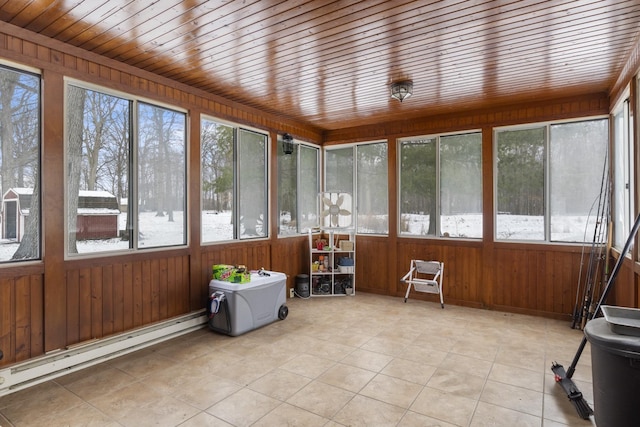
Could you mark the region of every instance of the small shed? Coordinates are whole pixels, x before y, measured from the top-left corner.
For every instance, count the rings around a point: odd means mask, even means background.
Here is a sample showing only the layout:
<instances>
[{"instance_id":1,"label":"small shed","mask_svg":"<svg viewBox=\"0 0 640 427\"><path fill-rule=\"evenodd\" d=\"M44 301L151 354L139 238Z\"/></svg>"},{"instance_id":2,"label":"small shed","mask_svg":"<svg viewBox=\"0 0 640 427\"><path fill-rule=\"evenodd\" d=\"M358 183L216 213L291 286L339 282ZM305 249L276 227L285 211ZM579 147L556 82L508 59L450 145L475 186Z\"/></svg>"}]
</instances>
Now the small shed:
<instances>
[{"instance_id":1,"label":"small shed","mask_svg":"<svg viewBox=\"0 0 640 427\"><path fill-rule=\"evenodd\" d=\"M79 195L76 230L76 240L102 239L118 237L118 216L120 213L119 205L116 197L110 193L105 191L86 191L82 190Z\"/></svg>"},{"instance_id":2,"label":"small shed","mask_svg":"<svg viewBox=\"0 0 640 427\"><path fill-rule=\"evenodd\" d=\"M2 210L2 238L20 242L24 234L26 219L29 215L33 190L32 188L23 188L17 187L8 189L3 195Z\"/></svg>"},{"instance_id":3,"label":"small shed","mask_svg":"<svg viewBox=\"0 0 640 427\"><path fill-rule=\"evenodd\" d=\"M120 211L117 198L108 192L104 191L80 191L79 197L76 230L76 238L80 240L113 238L118 236L118 218ZM15 240L20 242L24 234L25 223L30 211L33 188L11 188L3 195L2 208L2 238Z\"/></svg>"}]
</instances>

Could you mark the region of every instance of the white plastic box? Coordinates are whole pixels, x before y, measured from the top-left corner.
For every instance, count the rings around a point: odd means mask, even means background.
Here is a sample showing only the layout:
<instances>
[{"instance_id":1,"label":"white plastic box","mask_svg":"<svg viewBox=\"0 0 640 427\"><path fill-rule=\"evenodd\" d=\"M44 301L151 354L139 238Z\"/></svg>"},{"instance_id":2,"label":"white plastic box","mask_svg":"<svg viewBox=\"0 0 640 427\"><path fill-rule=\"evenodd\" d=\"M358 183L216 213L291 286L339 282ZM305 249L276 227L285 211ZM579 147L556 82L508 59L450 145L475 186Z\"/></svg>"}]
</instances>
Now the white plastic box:
<instances>
[{"instance_id":1,"label":"white plastic box","mask_svg":"<svg viewBox=\"0 0 640 427\"><path fill-rule=\"evenodd\" d=\"M218 311L209 321L209 326L212 330L233 336L239 335L270 323L276 320L286 318L288 311L286 304L286 275L283 273L267 271L268 276L252 273L250 282L242 284L216 280L211 280L209 286L209 296L218 291L224 292L225 298Z\"/></svg>"}]
</instances>

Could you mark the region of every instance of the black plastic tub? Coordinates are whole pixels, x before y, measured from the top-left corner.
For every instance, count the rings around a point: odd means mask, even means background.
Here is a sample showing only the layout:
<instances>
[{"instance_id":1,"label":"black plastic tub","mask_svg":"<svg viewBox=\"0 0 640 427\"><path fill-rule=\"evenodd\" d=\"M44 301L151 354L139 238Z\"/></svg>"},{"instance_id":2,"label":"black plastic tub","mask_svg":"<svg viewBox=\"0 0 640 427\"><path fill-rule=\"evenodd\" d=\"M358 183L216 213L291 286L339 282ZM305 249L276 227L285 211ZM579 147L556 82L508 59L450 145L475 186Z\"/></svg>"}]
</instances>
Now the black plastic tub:
<instances>
[{"instance_id":1,"label":"black plastic tub","mask_svg":"<svg viewBox=\"0 0 640 427\"><path fill-rule=\"evenodd\" d=\"M604 318L598 318L590 321L586 324L584 332L591 346L594 404L594 414L597 427L635 427L640 426L640 337L614 333Z\"/></svg>"}]
</instances>

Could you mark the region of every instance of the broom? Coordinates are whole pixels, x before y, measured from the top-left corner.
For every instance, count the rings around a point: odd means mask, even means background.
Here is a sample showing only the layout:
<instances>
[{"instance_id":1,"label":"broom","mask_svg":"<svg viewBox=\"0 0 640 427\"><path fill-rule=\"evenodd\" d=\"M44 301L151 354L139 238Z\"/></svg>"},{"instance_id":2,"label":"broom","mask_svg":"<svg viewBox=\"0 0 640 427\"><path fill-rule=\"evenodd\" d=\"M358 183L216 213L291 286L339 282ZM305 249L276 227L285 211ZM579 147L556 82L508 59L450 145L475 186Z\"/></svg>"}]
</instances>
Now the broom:
<instances>
[{"instance_id":1,"label":"broom","mask_svg":"<svg viewBox=\"0 0 640 427\"><path fill-rule=\"evenodd\" d=\"M555 380L564 389L570 401L575 407L579 415L583 419L588 419L593 412L576 385L571 379L579 359L587 343L587 339L585 335L580 344L572 362L567 372L562 365L555 362L552 363L551 369L554 373ZM601 296L591 316L595 317L598 313L602 304L605 302L608 295L625 258L626 255L629 251L639 227L640 227L640 213L635 221L634 225L626 242L615 264Z\"/></svg>"}]
</instances>

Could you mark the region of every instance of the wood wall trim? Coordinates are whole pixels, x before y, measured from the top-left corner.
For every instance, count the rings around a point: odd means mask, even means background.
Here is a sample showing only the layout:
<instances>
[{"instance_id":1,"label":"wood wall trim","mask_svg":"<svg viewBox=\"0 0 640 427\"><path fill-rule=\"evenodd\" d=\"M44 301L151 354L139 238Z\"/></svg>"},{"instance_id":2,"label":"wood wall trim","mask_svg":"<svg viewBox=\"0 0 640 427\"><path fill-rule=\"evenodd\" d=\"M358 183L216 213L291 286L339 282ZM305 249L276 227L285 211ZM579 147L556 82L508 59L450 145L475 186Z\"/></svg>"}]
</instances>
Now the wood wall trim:
<instances>
[{"instance_id":1,"label":"wood wall trim","mask_svg":"<svg viewBox=\"0 0 640 427\"><path fill-rule=\"evenodd\" d=\"M43 148L41 174L42 204L42 235L46 237L43 241L43 259L45 268L44 295L44 351L50 351L62 348L67 344L66 325L67 302L66 297L66 273L64 269L64 242L66 238L64 231L64 187L64 114L61 105L64 99L64 76L54 71L44 70L43 75L44 83L42 94L43 115L42 122L43 133L42 144Z\"/></svg>"},{"instance_id":2,"label":"wood wall trim","mask_svg":"<svg viewBox=\"0 0 640 427\"><path fill-rule=\"evenodd\" d=\"M609 114L609 96L605 93L595 93L578 96L548 100L532 100L532 102L509 105L496 106L495 108L452 113L385 123L374 126L363 126L327 131L323 135L323 142L328 145L342 143L361 142L377 139L384 139L390 136L409 136L451 132L537 122L603 115Z\"/></svg>"}]
</instances>

